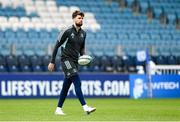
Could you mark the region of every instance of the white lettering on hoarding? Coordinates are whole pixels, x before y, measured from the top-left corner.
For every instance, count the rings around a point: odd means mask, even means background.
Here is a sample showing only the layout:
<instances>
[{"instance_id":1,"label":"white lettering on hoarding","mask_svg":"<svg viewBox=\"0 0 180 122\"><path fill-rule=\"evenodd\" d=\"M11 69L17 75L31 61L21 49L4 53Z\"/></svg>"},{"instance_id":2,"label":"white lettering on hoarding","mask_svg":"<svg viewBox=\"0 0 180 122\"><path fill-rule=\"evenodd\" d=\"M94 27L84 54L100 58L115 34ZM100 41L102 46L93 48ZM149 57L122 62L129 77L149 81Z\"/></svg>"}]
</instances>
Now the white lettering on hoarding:
<instances>
[{"instance_id":1,"label":"white lettering on hoarding","mask_svg":"<svg viewBox=\"0 0 180 122\"><path fill-rule=\"evenodd\" d=\"M101 89L101 82L97 80L98 81L95 81L94 94L94 95L98 96L101 95L102 90Z\"/></svg>"},{"instance_id":2,"label":"white lettering on hoarding","mask_svg":"<svg viewBox=\"0 0 180 122\"><path fill-rule=\"evenodd\" d=\"M13 80L15 81L1 81L1 89L0 96L59 96L60 92L61 88L62 90L63 81L17 81ZM81 86L83 94L87 96L127 96L130 94L129 91L129 81L124 81L112 80L114 81L107 80L103 82L102 82L99 80L91 80L85 81L86 80L82 81L82 86ZM75 95L74 85L71 85L70 89L69 90L68 95L71 94Z\"/></svg>"},{"instance_id":3,"label":"white lettering on hoarding","mask_svg":"<svg viewBox=\"0 0 180 122\"><path fill-rule=\"evenodd\" d=\"M37 88L38 82L34 81L33 80L31 86L32 84L32 96L37 96Z\"/></svg>"},{"instance_id":4,"label":"white lettering on hoarding","mask_svg":"<svg viewBox=\"0 0 180 122\"><path fill-rule=\"evenodd\" d=\"M179 83L171 82L160 82L158 83L154 83L153 85L153 89L166 89L164 90L173 89L179 89Z\"/></svg>"},{"instance_id":5,"label":"white lettering on hoarding","mask_svg":"<svg viewBox=\"0 0 180 122\"><path fill-rule=\"evenodd\" d=\"M26 83L24 85L24 95L27 96L31 96L31 82L30 81L26 81Z\"/></svg>"},{"instance_id":6,"label":"white lettering on hoarding","mask_svg":"<svg viewBox=\"0 0 180 122\"><path fill-rule=\"evenodd\" d=\"M105 81L104 84L104 94L108 96L111 94L111 81Z\"/></svg>"},{"instance_id":7,"label":"white lettering on hoarding","mask_svg":"<svg viewBox=\"0 0 180 122\"><path fill-rule=\"evenodd\" d=\"M1 81L1 95L4 96L37 96L39 94L41 96L54 96L59 95L60 91L60 90L62 87L62 81L53 81L52 80L51 85L49 81Z\"/></svg>"},{"instance_id":8,"label":"white lettering on hoarding","mask_svg":"<svg viewBox=\"0 0 180 122\"><path fill-rule=\"evenodd\" d=\"M101 95L101 81L97 80L93 81L92 80L88 81L83 80L82 82L82 86L81 86L83 94L86 95L92 95L90 96L95 95L97 95L95 96Z\"/></svg>"},{"instance_id":9,"label":"white lettering on hoarding","mask_svg":"<svg viewBox=\"0 0 180 122\"><path fill-rule=\"evenodd\" d=\"M44 95L46 82L39 82L39 92L42 97Z\"/></svg>"},{"instance_id":10,"label":"white lettering on hoarding","mask_svg":"<svg viewBox=\"0 0 180 122\"><path fill-rule=\"evenodd\" d=\"M12 93L9 93L10 91L11 90L7 90L5 89L11 87L9 85L11 84L7 83L7 87L5 81L1 81L1 92L2 96L9 96L7 95Z\"/></svg>"},{"instance_id":11,"label":"white lettering on hoarding","mask_svg":"<svg viewBox=\"0 0 180 122\"><path fill-rule=\"evenodd\" d=\"M112 82L107 80L107 81L104 82L104 94L108 96L111 95L115 95L113 96L119 95L126 96L124 95L129 95L130 94L129 85L129 81L112 81Z\"/></svg>"},{"instance_id":12,"label":"white lettering on hoarding","mask_svg":"<svg viewBox=\"0 0 180 122\"><path fill-rule=\"evenodd\" d=\"M130 86L129 81L124 81L126 82L120 81L119 84L119 91L120 89L119 95L130 95Z\"/></svg>"},{"instance_id":13,"label":"white lettering on hoarding","mask_svg":"<svg viewBox=\"0 0 180 122\"><path fill-rule=\"evenodd\" d=\"M55 96L60 93L59 85L57 84L60 84L56 81L52 81L52 96Z\"/></svg>"},{"instance_id":14,"label":"white lettering on hoarding","mask_svg":"<svg viewBox=\"0 0 180 122\"><path fill-rule=\"evenodd\" d=\"M172 82L154 82L152 83L152 87L155 91L156 89L159 90L163 90L161 89L166 90L170 90L179 89L179 82L174 82L170 81ZM147 84L144 84L144 88L147 89Z\"/></svg>"}]
</instances>

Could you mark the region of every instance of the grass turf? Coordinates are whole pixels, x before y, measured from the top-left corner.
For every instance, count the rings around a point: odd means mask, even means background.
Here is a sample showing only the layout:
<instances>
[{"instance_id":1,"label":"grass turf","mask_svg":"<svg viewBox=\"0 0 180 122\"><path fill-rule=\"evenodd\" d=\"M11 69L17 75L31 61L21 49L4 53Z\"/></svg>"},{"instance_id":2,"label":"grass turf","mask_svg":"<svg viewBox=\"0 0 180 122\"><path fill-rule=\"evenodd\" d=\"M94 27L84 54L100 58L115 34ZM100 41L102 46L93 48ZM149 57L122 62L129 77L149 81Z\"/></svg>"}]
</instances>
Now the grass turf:
<instances>
[{"instance_id":1,"label":"grass turf","mask_svg":"<svg viewBox=\"0 0 180 122\"><path fill-rule=\"evenodd\" d=\"M180 99L143 99L139 100L127 99L115 99L86 99L89 105L96 106L97 110L90 115L86 115L83 111L78 100L76 99L66 99L63 110L68 115L64 116L60 116L54 115L54 111L58 100L56 99L0 99L0 121L12 121L10 120L17 121L180 121Z\"/></svg>"}]
</instances>

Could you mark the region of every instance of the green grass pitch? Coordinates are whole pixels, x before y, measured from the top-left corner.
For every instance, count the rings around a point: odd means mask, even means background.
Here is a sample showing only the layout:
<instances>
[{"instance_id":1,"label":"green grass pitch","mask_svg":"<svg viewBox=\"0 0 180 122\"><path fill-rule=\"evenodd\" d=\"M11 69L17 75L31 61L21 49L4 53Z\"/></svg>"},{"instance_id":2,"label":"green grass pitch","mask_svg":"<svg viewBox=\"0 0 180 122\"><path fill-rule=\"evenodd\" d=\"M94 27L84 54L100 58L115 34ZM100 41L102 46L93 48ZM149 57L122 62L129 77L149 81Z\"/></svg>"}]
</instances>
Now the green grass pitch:
<instances>
[{"instance_id":1,"label":"green grass pitch","mask_svg":"<svg viewBox=\"0 0 180 122\"><path fill-rule=\"evenodd\" d=\"M64 116L60 116L54 115L54 110L55 110L58 99L0 99L0 121L180 121L180 99L142 99L138 100L117 98L115 99L107 99L86 99L89 105L97 107L96 111L90 115L86 115L83 111L78 100L76 99L66 99L63 110L68 115Z\"/></svg>"}]
</instances>

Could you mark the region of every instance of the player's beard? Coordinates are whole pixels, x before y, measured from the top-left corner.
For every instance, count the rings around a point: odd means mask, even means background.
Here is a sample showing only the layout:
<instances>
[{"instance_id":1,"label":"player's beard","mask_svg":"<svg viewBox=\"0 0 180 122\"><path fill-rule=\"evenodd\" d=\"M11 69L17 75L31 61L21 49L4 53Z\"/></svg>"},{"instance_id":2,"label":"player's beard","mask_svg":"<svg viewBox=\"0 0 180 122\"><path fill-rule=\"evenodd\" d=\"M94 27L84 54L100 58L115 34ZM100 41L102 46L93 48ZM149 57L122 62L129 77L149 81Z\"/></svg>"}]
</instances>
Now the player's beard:
<instances>
[{"instance_id":1,"label":"player's beard","mask_svg":"<svg viewBox=\"0 0 180 122\"><path fill-rule=\"evenodd\" d=\"M77 27L81 27L83 24L84 23L75 23Z\"/></svg>"}]
</instances>

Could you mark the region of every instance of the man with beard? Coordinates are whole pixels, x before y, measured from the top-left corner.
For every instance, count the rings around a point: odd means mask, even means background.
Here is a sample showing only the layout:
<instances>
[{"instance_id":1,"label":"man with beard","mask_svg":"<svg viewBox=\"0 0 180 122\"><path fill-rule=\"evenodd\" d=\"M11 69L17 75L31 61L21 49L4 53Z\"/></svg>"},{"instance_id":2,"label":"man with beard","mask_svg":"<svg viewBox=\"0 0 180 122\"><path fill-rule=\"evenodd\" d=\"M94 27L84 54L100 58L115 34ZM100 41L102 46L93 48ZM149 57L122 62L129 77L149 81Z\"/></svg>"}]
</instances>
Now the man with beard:
<instances>
[{"instance_id":1,"label":"man with beard","mask_svg":"<svg viewBox=\"0 0 180 122\"><path fill-rule=\"evenodd\" d=\"M78 73L78 59L79 55L84 55L85 53L85 43L86 33L81 27L83 24L84 13L80 11L75 11L74 13L73 11L72 17L74 24L61 32L58 37L58 39L56 43L53 51L51 60L48 66L49 71L53 71L55 66L55 60L58 49L62 44L65 44L64 48L62 48L61 53L61 65L65 76L62 89L60 95L59 101L55 112L56 115L65 115L63 111L62 112L62 107L66 97L71 84L73 83L75 87L75 91L78 98L85 112L88 114L95 111L97 109L96 108L88 106L85 101L82 93L81 86L81 82Z\"/></svg>"}]
</instances>

